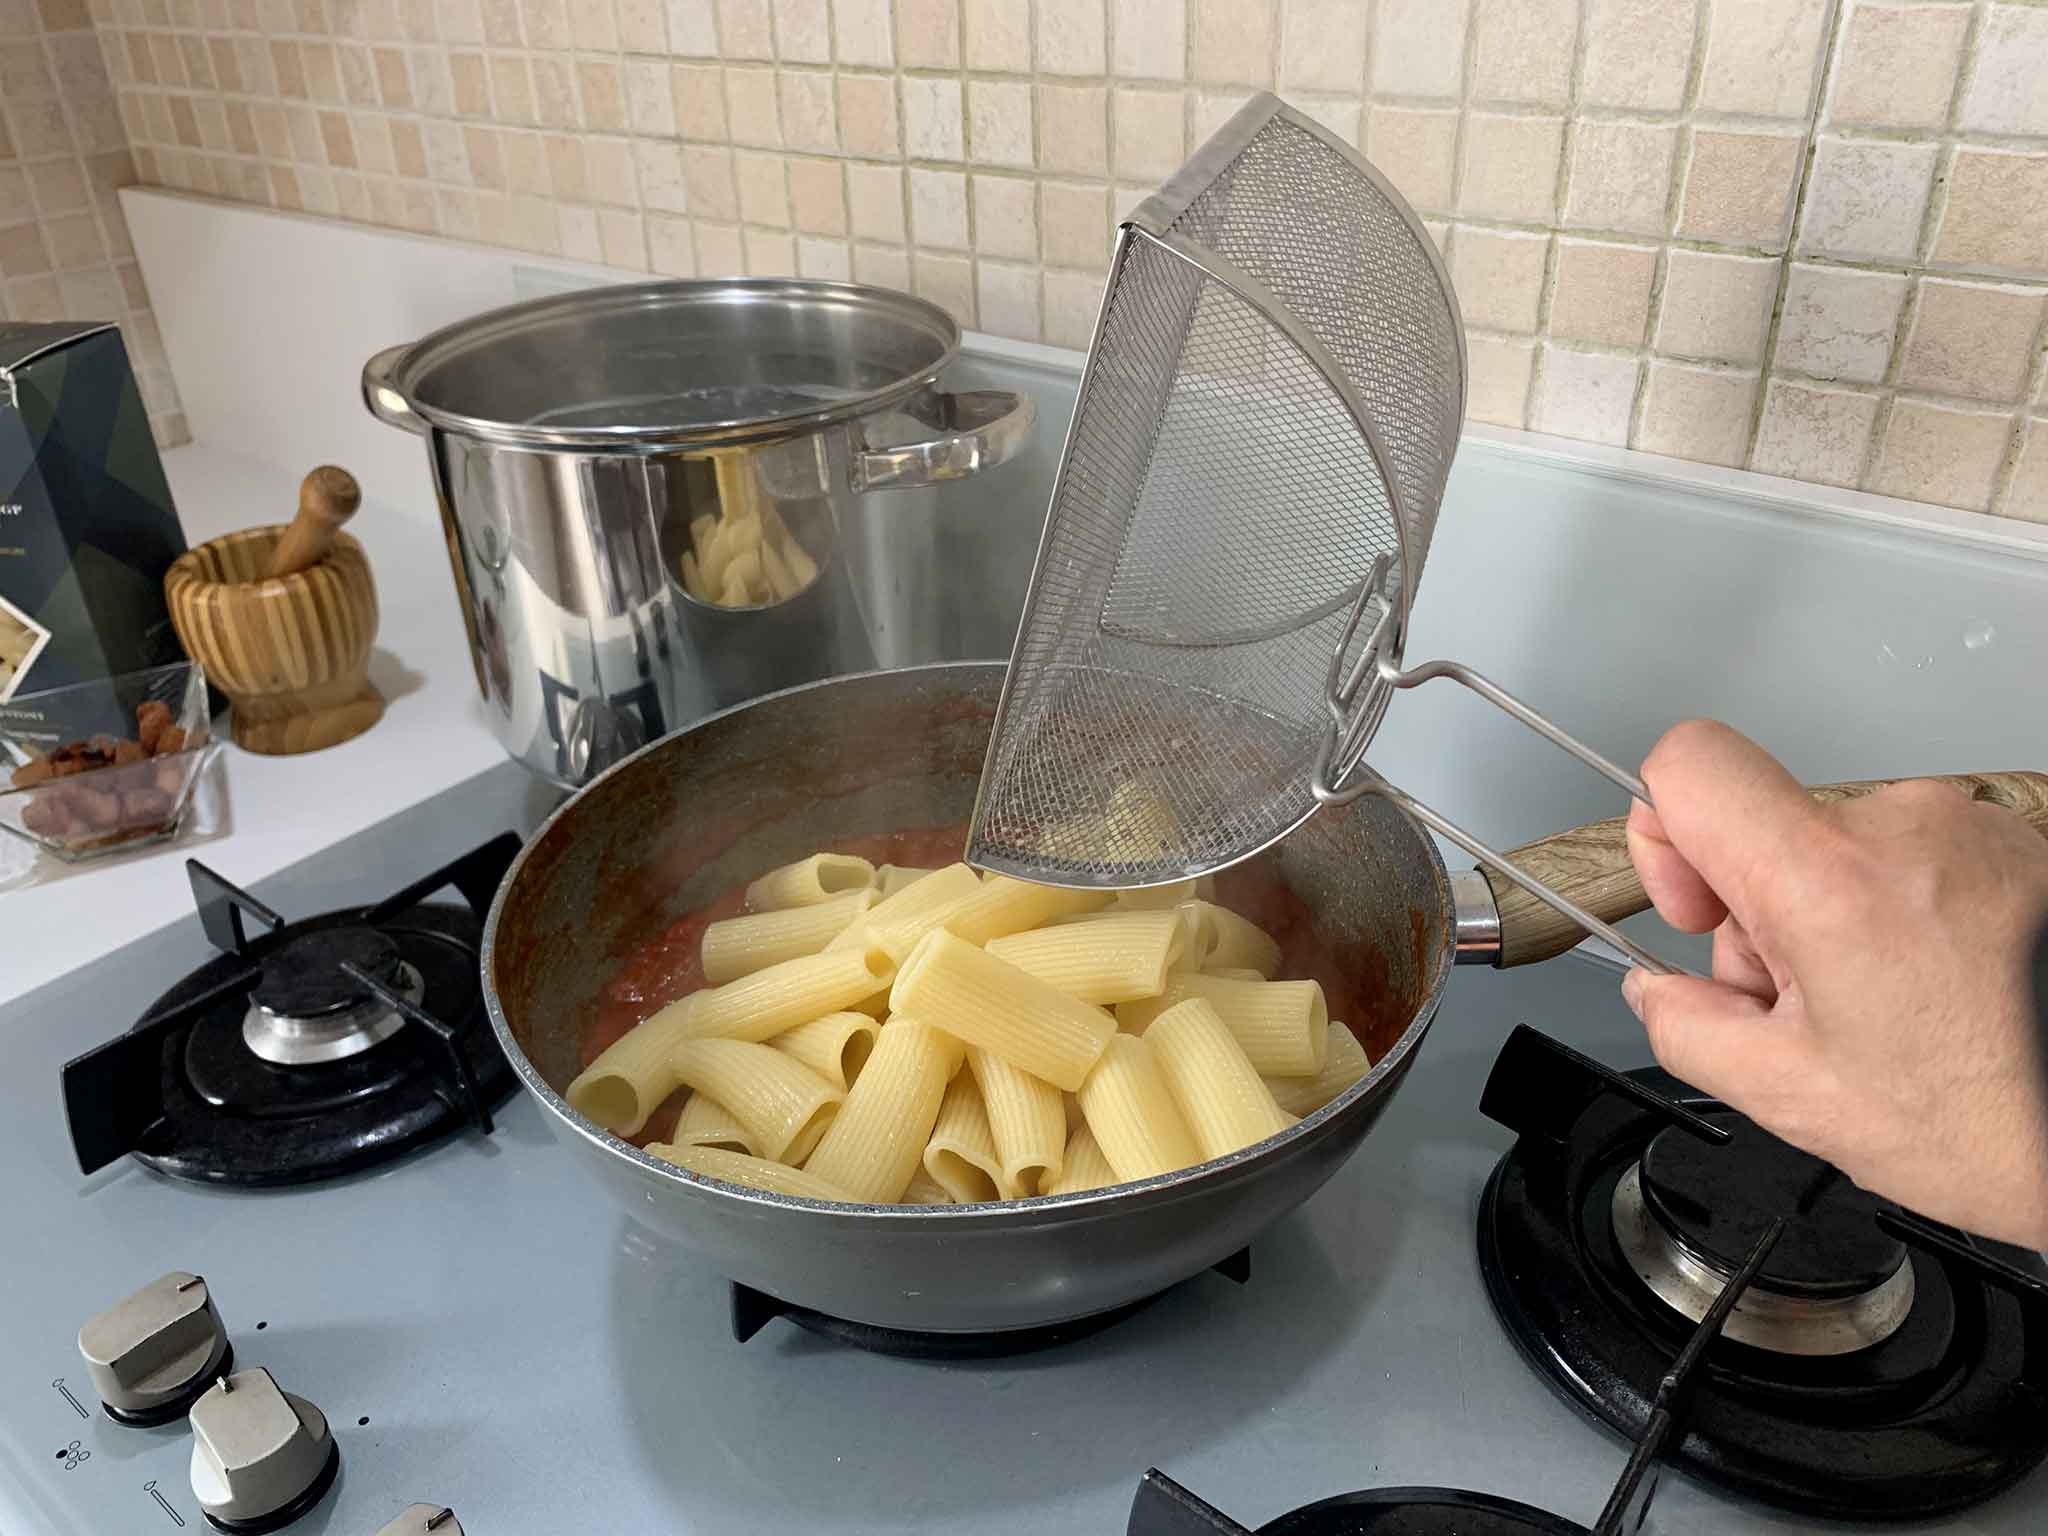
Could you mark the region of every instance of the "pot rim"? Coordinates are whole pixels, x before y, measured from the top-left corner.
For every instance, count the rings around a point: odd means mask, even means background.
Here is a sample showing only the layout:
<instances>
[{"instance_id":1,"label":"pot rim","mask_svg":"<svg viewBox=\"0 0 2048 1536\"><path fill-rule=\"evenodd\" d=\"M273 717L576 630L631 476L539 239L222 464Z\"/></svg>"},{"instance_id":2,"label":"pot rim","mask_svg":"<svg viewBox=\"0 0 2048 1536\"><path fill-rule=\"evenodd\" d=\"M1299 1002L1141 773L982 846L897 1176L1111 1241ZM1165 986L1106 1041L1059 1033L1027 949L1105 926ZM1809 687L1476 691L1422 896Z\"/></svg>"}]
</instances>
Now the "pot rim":
<instances>
[{"instance_id":1,"label":"pot rim","mask_svg":"<svg viewBox=\"0 0 2048 1536\"><path fill-rule=\"evenodd\" d=\"M910 294L853 283L795 278L668 279L630 284L606 284L514 303L459 320L371 359L364 384L396 395L413 415L438 430L508 447L636 454L703 448L796 436L885 409L930 386L959 353L959 324L939 305ZM698 305L821 304L859 307L888 316L929 336L937 351L930 362L884 385L809 409L686 424L598 426L546 426L471 415L423 400L416 391L420 375L459 349L478 346L576 311L606 314L636 310L654 311L676 302Z\"/></svg>"},{"instance_id":2,"label":"pot rim","mask_svg":"<svg viewBox=\"0 0 2048 1536\"><path fill-rule=\"evenodd\" d=\"M584 1118L540 1075L513 1034L494 983L497 930L509 895L531 853L582 800L643 757L737 713L799 693L886 676L999 671L1006 662L931 662L819 679L735 704L637 750L579 789L554 810L520 849L495 893L485 923L479 955L484 1002L494 1035L522 1084L554 1118L600 1152L637 1166L642 1175L680 1186L698 1197L728 1200L760 1212L787 1210L840 1219L946 1222L977 1230L1040 1225L1048 1218L1108 1215L1135 1205L1168 1204L1192 1185L1212 1186L1252 1174L1300 1140L1313 1139L1396 1084L1425 1037L1447 987L1455 959L1456 926L1448 872L1433 839L1403 814L1402 819L1425 850L1438 887L1439 939L1434 947L1435 979L1396 1041L1362 1078L1328 1104L1271 1137L1230 1154L1141 1181L1024 1200L941 1206L836 1202L773 1193L711 1179L655 1157Z\"/></svg>"}]
</instances>

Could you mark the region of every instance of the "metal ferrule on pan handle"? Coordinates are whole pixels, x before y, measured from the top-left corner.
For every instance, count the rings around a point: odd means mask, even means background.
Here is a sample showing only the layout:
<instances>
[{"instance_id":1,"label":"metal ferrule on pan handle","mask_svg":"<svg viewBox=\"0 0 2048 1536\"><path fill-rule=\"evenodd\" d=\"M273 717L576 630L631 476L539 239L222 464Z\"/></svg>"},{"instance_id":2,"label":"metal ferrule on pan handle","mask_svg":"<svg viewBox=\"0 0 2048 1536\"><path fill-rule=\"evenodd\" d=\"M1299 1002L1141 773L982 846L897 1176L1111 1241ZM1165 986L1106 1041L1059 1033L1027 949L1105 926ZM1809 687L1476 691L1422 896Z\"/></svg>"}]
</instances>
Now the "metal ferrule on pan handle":
<instances>
[{"instance_id":1,"label":"metal ferrule on pan handle","mask_svg":"<svg viewBox=\"0 0 2048 1536\"><path fill-rule=\"evenodd\" d=\"M1331 720L1315 762L1310 791L1320 804L1342 805L1369 793L1380 795L1493 871L1614 946L1636 964L1661 975L1675 969L1600 918L1521 869L1495 849L1373 771L1361 760L1394 692L1441 677L1461 683L1647 805L1653 803L1641 779L1590 748L1479 672L1454 661L1438 660L1403 669L1398 604L1388 587L1392 559L1381 553L1362 582L1348 620L1331 654L1324 701ZM1366 613L1376 608L1377 616L1355 658L1346 663Z\"/></svg>"}]
</instances>

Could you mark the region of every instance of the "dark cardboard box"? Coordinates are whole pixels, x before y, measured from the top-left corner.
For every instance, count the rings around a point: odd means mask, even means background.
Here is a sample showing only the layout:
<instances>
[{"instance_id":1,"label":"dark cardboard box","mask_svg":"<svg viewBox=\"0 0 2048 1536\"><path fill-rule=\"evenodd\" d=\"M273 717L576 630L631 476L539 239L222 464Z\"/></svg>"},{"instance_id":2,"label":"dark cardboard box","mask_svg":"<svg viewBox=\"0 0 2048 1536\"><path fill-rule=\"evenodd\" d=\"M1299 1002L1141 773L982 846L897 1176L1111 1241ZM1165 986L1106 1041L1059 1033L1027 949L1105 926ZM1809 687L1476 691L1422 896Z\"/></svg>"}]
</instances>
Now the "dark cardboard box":
<instances>
[{"instance_id":1,"label":"dark cardboard box","mask_svg":"<svg viewBox=\"0 0 2048 1536\"><path fill-rule=\"evenodd\" d=\"M0 324L0 700L176 661L183 655L168 615L162 577L186 545L119 330L104 323Z\"/></svg>"}]
</instances>

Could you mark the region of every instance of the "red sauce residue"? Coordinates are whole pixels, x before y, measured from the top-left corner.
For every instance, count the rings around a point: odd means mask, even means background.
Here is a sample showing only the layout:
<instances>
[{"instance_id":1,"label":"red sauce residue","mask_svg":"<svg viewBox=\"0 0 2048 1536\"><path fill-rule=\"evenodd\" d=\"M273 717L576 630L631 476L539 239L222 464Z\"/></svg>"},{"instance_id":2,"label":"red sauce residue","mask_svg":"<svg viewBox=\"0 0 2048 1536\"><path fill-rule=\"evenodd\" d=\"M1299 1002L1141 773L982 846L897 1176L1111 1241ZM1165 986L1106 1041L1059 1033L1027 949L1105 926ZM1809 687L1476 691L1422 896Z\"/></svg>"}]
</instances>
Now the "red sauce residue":
<instances>
[{"instance_id":1,"label":"red sauce residue","mask_svg":"<svg viewBox=\"0 0 2048 1536\"><path fill-rule=\"evenodd\" d=\"M1322 985L1331 1018L1347 1023L1374 1062L1399 1038L1412 1018L1414 1003L1400 995L1384 955L1372 943L1357 940L1332 946L1318 937L1309 907L1270 871L1254 865L1222 872L1217 878L1217 900L1255 922L1282 946L1281 977L1314 979ZM743 885L679 919L623 956L580 1040L580 1061L586 1067L597 1055L658 1008L704 986L700 955L703 932L710 922L741 914L745 909ZM938 867L958 860L965 844L965 822L843 840L834 851L909 867ZM660 1107L634 1141L641 1146L668 1138L686 1094L679 1093ZM1415 975L1425 974L1429 925L1424 914L1411 909Z\"/></svg>"}]
</instances>

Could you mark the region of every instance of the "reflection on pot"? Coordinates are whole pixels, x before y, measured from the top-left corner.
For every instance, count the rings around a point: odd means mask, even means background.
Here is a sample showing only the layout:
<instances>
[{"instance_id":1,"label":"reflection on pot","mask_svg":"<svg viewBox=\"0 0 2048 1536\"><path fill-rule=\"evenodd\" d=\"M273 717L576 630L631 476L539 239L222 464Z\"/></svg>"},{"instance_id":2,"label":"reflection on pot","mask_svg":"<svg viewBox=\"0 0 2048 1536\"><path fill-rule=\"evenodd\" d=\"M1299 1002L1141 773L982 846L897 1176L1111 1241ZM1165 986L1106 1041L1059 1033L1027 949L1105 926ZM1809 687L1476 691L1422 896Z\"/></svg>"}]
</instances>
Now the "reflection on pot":
<instances>
[{"instance_id":1,"label":"reflection on pot","mask_svg":"<svg viewBox=\"0 0 2048 1536\"><path fill-rule=\"evenodd\" d=\"M905 295L824 282L732 280L605 287L497 310L370 359L363 396L375 415L425 436L479 687L506 749L537 772L573 788L635 745L747 698L831 675L932 659L1002 654L1013 631L1028 565L999 556L988 518L941 513L933 486L1007 462L1026 446L1035 412L1030 399L996 390L950 395L934 384L957 350L958 328L936 307Z\"/></svg>"}]
</instances>

